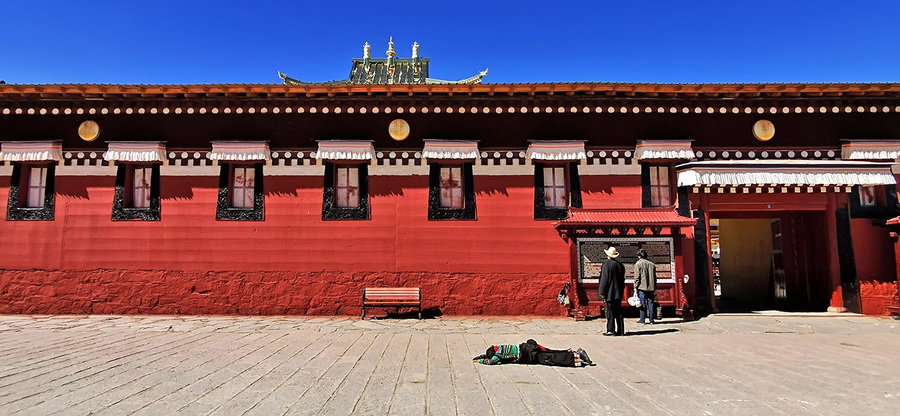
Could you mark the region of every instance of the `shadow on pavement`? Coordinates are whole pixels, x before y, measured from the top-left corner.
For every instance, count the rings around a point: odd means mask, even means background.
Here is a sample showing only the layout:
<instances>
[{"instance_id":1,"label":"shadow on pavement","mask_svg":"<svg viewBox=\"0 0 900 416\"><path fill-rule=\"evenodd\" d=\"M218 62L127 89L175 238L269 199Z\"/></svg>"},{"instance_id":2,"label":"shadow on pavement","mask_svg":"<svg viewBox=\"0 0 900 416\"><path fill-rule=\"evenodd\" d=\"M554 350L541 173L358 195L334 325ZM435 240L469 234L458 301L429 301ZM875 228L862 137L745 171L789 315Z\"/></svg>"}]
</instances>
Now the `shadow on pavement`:
<instances>
[{"instance_id":1,"label":"shadow on pavement","mask_svg":"<svg viewBox=\"0 0 900 416\"><path fill-rule=\"evenodd\" d=\"M667 333L678 332L681 330L674 328L667 328L663 329L653 329L647 330L631 331L627 332L626 336L650 335L660 334Z\"/></svg>"}]
</instances>

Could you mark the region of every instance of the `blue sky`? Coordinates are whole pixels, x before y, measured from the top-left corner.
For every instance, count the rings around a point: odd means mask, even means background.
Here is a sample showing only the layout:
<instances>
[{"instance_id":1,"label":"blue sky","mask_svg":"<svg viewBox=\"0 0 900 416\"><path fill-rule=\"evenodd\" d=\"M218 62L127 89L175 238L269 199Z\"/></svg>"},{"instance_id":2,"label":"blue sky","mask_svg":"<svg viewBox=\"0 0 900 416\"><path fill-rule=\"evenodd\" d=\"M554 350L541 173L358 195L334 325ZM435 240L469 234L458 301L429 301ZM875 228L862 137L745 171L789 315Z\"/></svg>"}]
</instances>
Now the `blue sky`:
<instances>
[{"instance_id":1,"label":"blue sky","mask_svg":"<svg viewBox=\"0 0 900 416\"><path fill-rule=\"evenodd\" d=\"M431 78L461 79L490 67L487 83L539 82L747 83L752 82L900 82L900 1L554 1L391 1L387 2L281 1L77 1L7 0L0 8L0 79L12 84L92 83L123 84L278 83L277 70L297 79L316 82L348 78L351 58L361 58L365 41L372 45L372 58L383 58L391 35L399 56L409 58L413 41L420 43L420 56L431 58Z\"/></svg>"}]
</instances>

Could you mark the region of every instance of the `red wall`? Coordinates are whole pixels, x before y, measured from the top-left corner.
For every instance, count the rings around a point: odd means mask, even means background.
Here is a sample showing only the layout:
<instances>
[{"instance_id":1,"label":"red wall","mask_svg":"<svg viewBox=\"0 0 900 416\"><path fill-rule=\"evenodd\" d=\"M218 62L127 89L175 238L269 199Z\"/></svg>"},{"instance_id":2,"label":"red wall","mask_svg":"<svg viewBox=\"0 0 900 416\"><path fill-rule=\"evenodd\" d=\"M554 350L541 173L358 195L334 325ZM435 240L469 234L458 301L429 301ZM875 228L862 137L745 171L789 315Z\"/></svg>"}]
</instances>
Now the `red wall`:
<instances>
[{"instance_id":1,"label":"red wall","mask_svg":"<svg viewBox=\"0 0 900 416\"><path fill-rule=\"evenodd\" d=\"M533 177L476 176L477 221L427 221L428 176L370 176L371 221L321 221L322 177L265 177L265 222L215 221L218 177L162 177L161 222L111 222L114 177L60 177L56 179L57 200L55 221L2 221L0 239L3 250L0 267L0 313L237 313L358 314L363 286L420 286L423 290L423 306L449 314L560 314L555 295L569 274L569 248L549 222L533 220ZM585 201L612 197L585 184ZM6 201L8 188L1 187L0 199Z\"/></svg>"},{"instance_id":2,"label":"red wall","mask_svg":"<svg viewBox=\"0 0 900 416\"><path fill-rule=\"evenodd\" d=\"M887 307L891 302L897 289L896 282L896 269L893 246L893 241L887 228L873 225L871 220L865 219L853 219L851 223L851 235L857 271L857 275L860 285L860 296L862 313L872 315L884 315L888 313Z\"/></svg>"}]
</instances>

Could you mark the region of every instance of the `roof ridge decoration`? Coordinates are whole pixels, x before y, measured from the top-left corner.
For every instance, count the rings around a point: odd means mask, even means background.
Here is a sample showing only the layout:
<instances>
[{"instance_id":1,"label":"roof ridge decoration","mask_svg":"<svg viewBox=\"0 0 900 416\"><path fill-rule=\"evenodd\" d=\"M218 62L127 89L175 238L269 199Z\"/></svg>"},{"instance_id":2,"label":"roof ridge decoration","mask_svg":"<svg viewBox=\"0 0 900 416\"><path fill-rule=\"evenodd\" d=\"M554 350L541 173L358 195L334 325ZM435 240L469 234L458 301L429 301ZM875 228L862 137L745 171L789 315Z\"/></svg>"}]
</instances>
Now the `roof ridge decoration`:
<instances>
[{"instance_id":1,"label":"roof ridge decoration","mask_svg":"<svg viewBox=\"0 0 900 416\"><path fill-rule=\"evenodd\" d=\"M419 58L419 45L416 41L412 46L412 58L397 58L392 36L389 40L389 46L384 59L371 59L371 47L367 41L364 45L363 59L353 59L350 75L348 79L323 82L319 83L302 81L288 76L280 71L276 72L285 85L334 85L357 84L440 84L467 85L480 84L488 72L488 68L468 78L454 81L429 78L428 73L430 58Z\"/></svg>"}]
</instances>

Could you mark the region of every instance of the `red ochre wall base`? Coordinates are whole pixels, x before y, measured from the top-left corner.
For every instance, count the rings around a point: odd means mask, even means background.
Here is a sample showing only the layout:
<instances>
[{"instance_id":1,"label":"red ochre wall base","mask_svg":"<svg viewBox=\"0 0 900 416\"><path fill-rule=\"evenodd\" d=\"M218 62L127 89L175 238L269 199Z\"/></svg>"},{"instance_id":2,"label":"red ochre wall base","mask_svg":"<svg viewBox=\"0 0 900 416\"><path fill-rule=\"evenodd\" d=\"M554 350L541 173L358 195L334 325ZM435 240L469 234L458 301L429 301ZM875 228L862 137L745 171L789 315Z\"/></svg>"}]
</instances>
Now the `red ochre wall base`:
<instances>
[{"instance_id":1,"label":"red ochre wall base","mask_svg":"<svg viewBox=\"0 0 900 416\"><path fill-rule=\"evenodd\" d=\"M892 312L888 308L897 292L897 287L896 282L860 281L860 293L862 313L868 315L888 315Z\"/></svg>"},{"instance_id":2,"label":"red ochre wall base","mask_svg":"<svg viewBox=\"0 0 900 416\"><path fill-rule=\"evenodd\" d=\"M232 272L87 270L79 271L2 270L0 274L0 313L13 314L211 314L234 315L360 315L363 287L421 287L422 309L433 314L458 315L524 315L559 316L562 311L556 300L557 293L568 278L568 274L542 274L538 275L441 273L329 272L300 273L284 272ZM373 316L396 310L375 308Z\"/></svg>"}]
</instances>

